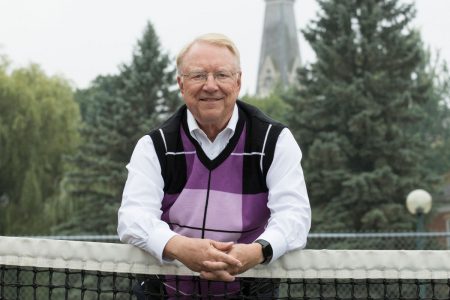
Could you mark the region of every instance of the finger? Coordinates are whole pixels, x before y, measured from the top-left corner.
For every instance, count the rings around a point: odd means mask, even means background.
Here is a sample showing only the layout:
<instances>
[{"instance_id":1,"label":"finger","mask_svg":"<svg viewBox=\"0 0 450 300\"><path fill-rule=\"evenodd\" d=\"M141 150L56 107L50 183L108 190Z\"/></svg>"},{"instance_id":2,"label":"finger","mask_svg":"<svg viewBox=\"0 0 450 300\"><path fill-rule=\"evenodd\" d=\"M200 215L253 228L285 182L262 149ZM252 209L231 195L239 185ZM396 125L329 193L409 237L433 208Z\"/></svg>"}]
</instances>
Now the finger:
<instances>
[{"instance_id":1,"label":"finger","mask_svg":"<svg viewBox=\"0 0 450 300\"><path fill-rule=\"evenodd\" d=\"M203 262L204 270L207 271L212 271L225 270L228 268L230 268L228 264L224 262L210 261L205 261Z\"/></svg>"},{"instance_id":2,"label":"finger","mask_svg":"<svg viewBox=\"0 0 450 300\"><path fill-rule=\"evenodd\" d=\"M227 268L226 270L229 274L233 276L242 273L241 269L239 268L233 267L229 267L231 268Z\"/></svg>"},{"instance_id":3,"label":"finger","mask_svg":"<svg viewBox=\"0 0 450 300\"><path fill-rule=\"evenodd\" d=\"M224 271L217 271L211 272L204 271L200 272L200 277L204 279L210 280L221 281L231 282L235 280L235 277L229 274L228 272Z\"/></svg>"},{"instance_id":4,"label":"finger","mask_svg":"<svg viewBox=\"0 0 450 300\"><path fill-rule=\"evenodd\" d=\"M217 251L213 257L215 261L222 262L223 262L232 266L242 267L242 263L236 258L223 252L222 252L215 250Z\"/></svg>"}]
</instances>

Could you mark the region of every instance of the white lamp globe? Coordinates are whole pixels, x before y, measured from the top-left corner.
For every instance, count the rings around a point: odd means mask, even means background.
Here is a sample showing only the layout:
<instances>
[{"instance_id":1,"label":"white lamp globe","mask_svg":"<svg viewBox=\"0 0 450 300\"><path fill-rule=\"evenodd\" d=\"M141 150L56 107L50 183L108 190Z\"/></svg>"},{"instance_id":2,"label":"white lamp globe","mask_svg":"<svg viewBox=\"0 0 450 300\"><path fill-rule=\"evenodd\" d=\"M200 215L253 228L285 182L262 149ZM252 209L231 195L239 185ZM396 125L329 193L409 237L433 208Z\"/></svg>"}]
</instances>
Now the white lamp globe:
<instances>
[{"instance_id":1,"label":"white lamp globe","mask_svg":"<svg viewBox=\"0 0 450 300\"><path fill-rule=\"evenodd\" d=\"M419 213L427 214L431 209L432 205L432 198L430 194L426 191L422 189L418 189L411 191L408 195L406 201L406 205L408 210L411 214L415 215Z\"/></svg>"}]
</instances>

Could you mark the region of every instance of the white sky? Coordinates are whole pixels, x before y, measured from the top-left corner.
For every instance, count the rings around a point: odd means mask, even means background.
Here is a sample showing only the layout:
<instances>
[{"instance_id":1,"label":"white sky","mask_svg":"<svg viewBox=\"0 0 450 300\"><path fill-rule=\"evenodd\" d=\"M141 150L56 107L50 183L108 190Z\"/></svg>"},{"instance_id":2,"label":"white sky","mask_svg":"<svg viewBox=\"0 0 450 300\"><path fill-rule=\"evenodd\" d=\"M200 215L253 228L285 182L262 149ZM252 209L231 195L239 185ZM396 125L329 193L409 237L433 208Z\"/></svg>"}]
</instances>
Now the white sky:
<instances>
[{"instance_id":1,"label":"white sky","mask_svg":"<svg viewBox=\"0 0 450 300\"><path fill-rule=\"evenodd\" d=\"M242 93L253 93L255 89L264 14L264 0L256 0L113 0L0 0L0 53L8 56L15 67L22 67L31 62L39 64L48 75L60 74L72 81L74 87L85 88L97 75L117 73L119 64L129 62L134 45L141 36L148 20L153 23L163 48L173 57L183 45L198 35L208 32L221 32L233 39L240 50L243 75L243 86ZM440 50L442 58L450 62L450 19L448 15L450 8L450 0L416 0L417 16L415 23L421 30L424 42L434 50ZM315 0L297 0L295 7L297 27L304 29L309 20L315 18L318 7ZM314 60L314 54L299 32L301 53L303 62L310 62ZM401 0L410 2L414 0Z\"/></svg>"}]
</instances>

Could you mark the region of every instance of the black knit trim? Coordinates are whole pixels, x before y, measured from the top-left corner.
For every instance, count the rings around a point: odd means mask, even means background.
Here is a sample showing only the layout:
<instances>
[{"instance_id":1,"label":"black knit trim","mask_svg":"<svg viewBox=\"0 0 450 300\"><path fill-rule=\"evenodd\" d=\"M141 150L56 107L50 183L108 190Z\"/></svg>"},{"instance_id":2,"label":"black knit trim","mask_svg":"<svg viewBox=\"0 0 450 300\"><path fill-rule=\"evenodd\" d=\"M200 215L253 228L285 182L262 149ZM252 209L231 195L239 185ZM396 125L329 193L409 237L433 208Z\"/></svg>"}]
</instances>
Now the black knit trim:
<instances>
[{"instance_id":1,"label":"black knit trim","mask_svg":"<svg viewBox=\"0 0 450 300\"><path fill-rule=\"evenodd\" d=\"M185 155L166 155L167 152L183 152L184 149L180 133L180 124L182 116L186 114L187 107L184 105L178 109L176 113L163 123L159 128L152 130L149 134L152 139L158 158L160 164L162 177L164 181L164 193L173 194L179 193L183 189L187 179L187 172L186 171L187 167ZM160 130L162 130L164 135L166 146L162 138Z\"/></svg>"},{"instance_id":2,"label":"black knit trim","mask_svg":"<svg viewBox=\"0 0 450 300\"><path fill-rule=\"evenodd\" d=\"M272 164L276 146L277 141L281 132L284 128L282 127L276 126L272 126L268 135L265 147L265 155L263 159L263 175L265 179L267 176L268 171L271 165Z\"/></svg>"},{"instance_id":3,"label":"black knit trim","mask_svg":"<svg viewBox=\"0 0 450 300\"><path fill-rule=\"evenodd\" d=\"M244 102L238 100L237 105L249 119L246 129L246 135L245 152L265 152L262 158L263 166L261 171L261 156L248 156L244 157L243 173L243 194L254 194L266 192L268 191L266 180L267 173L272 163L277 140L280 133L285 127L284 125L271 119L258 109ZM270 130L264 147L264 143L267 131L270 126Z\"/></svg>"},{"instance_id":4,"label":"black knit trim","mask_svg":"<svg viewBox=\"0 0 450 300\"><path fill-rule=\"evenodd\" d=\"M161 173L162 177L166 182L167 175L167 171L166 164L167 166L166 159L166 151L163 139L159 130L155 130L150 133L149 134L153 142L154 146L161 168Z\"/></svg>"}]
</instances>

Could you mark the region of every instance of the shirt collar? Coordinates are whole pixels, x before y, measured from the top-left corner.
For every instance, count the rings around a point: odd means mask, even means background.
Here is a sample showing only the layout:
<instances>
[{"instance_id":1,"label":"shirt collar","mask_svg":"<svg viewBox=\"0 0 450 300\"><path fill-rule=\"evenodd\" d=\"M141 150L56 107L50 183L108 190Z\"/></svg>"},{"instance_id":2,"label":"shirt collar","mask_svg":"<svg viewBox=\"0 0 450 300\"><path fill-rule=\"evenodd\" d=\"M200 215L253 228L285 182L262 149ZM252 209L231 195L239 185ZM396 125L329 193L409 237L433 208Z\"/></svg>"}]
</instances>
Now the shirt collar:
<instances>
[{"instance_id":1,"label":"shirt collar","mask_svg":"<svg viewBox=\"0 0 450 300\"><path fill-rule=\"evenodd\" d=\"M202 129L199 127L197 122L191 112L187 108L187 122L190 134L193 135L197 131L204 133ZM238 116L239 116L237 104L235 104L234 107L232 115L227 125L221 132L225 131L226 130L231 130L231 133L234 133L238 120Z\"/></svg>"}]
</instances>

